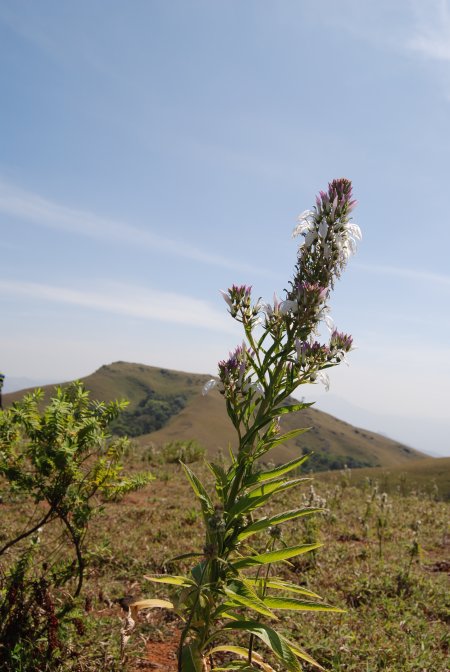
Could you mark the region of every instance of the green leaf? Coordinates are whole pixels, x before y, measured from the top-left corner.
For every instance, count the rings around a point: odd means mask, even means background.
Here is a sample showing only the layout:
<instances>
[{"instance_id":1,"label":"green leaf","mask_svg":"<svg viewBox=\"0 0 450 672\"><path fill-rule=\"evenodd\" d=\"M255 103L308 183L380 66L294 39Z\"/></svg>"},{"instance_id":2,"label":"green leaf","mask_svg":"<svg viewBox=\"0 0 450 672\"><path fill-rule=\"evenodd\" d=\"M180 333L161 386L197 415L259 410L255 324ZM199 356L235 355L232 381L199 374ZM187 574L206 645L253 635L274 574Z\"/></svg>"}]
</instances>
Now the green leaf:
<instances>
[{"instance_id":1,"label":"green leaf","mask_svg":"<svg viewBox=\"0 0 450 672\"><path fill-rule=\"evenodd\" d=\"M270 450L279 445L284 443L289 440L306 432L310 431L311 427L307 427L305 428L301 428L289 431L282 435L276 438L269 440L267 444ZM307 455L302 457L301 461L304 461L308 457Z\"/></svg>"},{"instance_id":2,"label":"green leaf","mask_svg":"<svg viewBox=\"0 0 450 672\"><path fill-rule=\"evenodd\" d=\"M282 492L303 483L312 480L309 478L300 478L287 481L283 479L263 485L237 500L237 502L233 505L229 511L230 520L244 513L248 513L260 507L268 501L274 494Z\"/></svg>"},{"instance_id":3,"label":"green leaf","mask_svg":"<svg viewBox=\"0 0 450 672\"><path fill-rule=\"evenodd\" d=\"M249 484L258 483L274 479L285 474L298 467L307 460L308 456L303 454L302 456L268 471L264 471L254 474L249 481ZM300 433L306 431L302 429L300 430L294 430L280 437L284 440L288 440L285 438L293 438L289 435L296 435L296 433Z\"/></svg>"},{"instance_id":4,"label":"green leaf","mask_svg":"<svg viewBox=\"0 0 450 672\"><path fill-rule=\"evenodd\" d=\"M248 649L240 646L230 645L219 645L210 650L206 655L206 657L218 652L226 652L233 653L245 659L248 659L249 653ZM259 666L258 668L252 667L244 667L240 666L236 669L243 670L247 669L252 670L261 669L265 672L275 672L274 668L273 668L263 660L262 656L256 652L252 650L252 658ZM214 668L215 670L222 669L231 669L229 668Z\"/></svg>"},{"instance_id":5,"label":"green leaf","mask_svg":"<svg viewBox=\"0 0 450 672\"><path fill-rule=\"evenodd\" d=\"M186 552L188 553L181 554L177 556L170 558L169 562L173 562L197 557L204 557L204 553L194 552Z\"/></svg>"},{"instance_id":6,"label":"green leaf","mask_svg":"<svg viewBox=\"0 0 450 672\"><path fill-rule=\"evenodd\" d=\"M342 609L334 607L330 605L308 601L299 600L295 598L266 596L264 600L265 604L275 609L287 609L301 611L312 611L329 612L346 613Z\"/></svg>"},{"instance_id":7,"label":"green leaf","mask_svg":"<svg viewBox=\"0 0 450 672\"><path fill-rule=\"evenodd\" d=\"M298 411L311 406L313 402L311 403L302 403L290 404L283 406L275 407L270 413L271 418L273 418L294 412Z\"/></svg>"},{"instance_id":8,"label":"green leaf","mask_svg":"<svg viewBox=\"0 0 450 672\"><path fill-rule=\"evenodd\" d=\"M268 528L296 518L314 514L321 512L325 509L317 508L303 508L301 509L296 509L279 514L276 515L269 518L265 517L258 520L246 527L237 537L239 541L241 541L254 534Z\"/></svg>"},{"instance_id":9,"label":"green leaf","mask_svg":"<svg viewBox=\"0 0 450 672\"><path fill-rule=\"evenodd\" d=\"M321 542L312 544L307 544L284 548L252 556L241 558L230 563L233 568L237 570L247 567L264 564L268 564L289 559L316 549L322 546Z\"/></svg>"},{"instance_id":10,"label":"green leaf","mask_svg":"<svg viewBox=\"0 0 450 672\"><path fill-rule=\"evenodd\" d=\"M182 653L182 668L183 672L203 672L204 668L201 654L200 653L198 647L195 642L191 642L190 644L183 646Z\"/></svg>"},{"instance_id":11,"label":"green leaf","mask_svg":"<svg viewBox=\"0 0 450 672\"><path fill-rule=\"evenodd\" d=\"M214 476L215 480L215 488L219 497L223 502L223 493L226 492L229 481L227 474L222 466L215 463L206 462L206 464Z\"/></svg>"},{"instance_id":12,"label":"green leaf","mask_svg":"<svg viewBox=\"0 0 450 672\"><path fill-rule=\"evenodd\" d=\"M301 672L301 668L296 655L287 641L273 629L263 624L253 621L242 621L225 625L223 630L241 630L254 635L266 644L272 651L284 664L290 672Z\"/></svg>"},{"instance_id":13,"label":"green leaf","mask_svg":"<svg viewBox=\"0 0 450 672\"><path fill-rule=\"evenodd\" d=\"M198 478L187 465L180 461L180 465L181 464L187 476L193 490L199 499L201 504L204 515L207 516L211 515L214 511L214 507L212 502L208 494L200 480Z\"/></svg>"},{"instance_id":14,"label":"green leaf","mask_svg":"<svg viewBox=\"0 0 450 672\"><path fill-rule=\"evenodd\" d=\"M276 578L266 580L261 577L249 578L248 576L245 581L252 583L253 585L263 587L264 585L268 588L275 590L283 590L300 594L316 599L321 599L319 595L298 585Z\"/></svg>"},{"instance_id":15,"label":"green leaf","mask_svg":"<svg viewBox=\"0 0 450 672\"><path fill-rule=\"evenodd\" d=\"M165 584L183 586L181 587L196 586L195 582L190 579L186 577L180 576L166 575L162 575L148 576L144 575L144 579L152 582Z\"/></svg>"},{"instance_id":16,"label":"green leaf","mask_svg":"<svg viewBox=\"0 0 450 672\"><path fill-rule=\"evenodd\" d=\"M277 619L276 615L271 610L265 606L265 602L257 595L250 584L248 584L244 581L236 581L231 584L234 588L226 587L224 590L229 599L224 605L226 607L235 607L244 606L250 608L259 613L272 618Z\"/></svg>"},{"instance_id":17,"label":"green leaf","mask_svg":"<svg viewBox=\"0 0 450 672\"><path fill-rule=\"evenodd\" d=\"M316 667L324 672L325 672L325 668L324 668L313 658L305 651L295 643L292 642L283 637L289 645L291 649L298 657Z\"/></svg>"}]
</instances>

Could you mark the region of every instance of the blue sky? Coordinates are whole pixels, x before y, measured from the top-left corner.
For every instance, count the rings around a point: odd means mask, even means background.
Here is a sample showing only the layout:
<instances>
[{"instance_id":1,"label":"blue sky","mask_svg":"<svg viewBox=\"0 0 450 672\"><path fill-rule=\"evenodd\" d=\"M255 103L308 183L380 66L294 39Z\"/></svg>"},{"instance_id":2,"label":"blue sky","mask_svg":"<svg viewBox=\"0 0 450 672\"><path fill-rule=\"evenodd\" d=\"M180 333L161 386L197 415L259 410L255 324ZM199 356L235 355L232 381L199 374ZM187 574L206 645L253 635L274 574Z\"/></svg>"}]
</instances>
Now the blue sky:
<instances>
[{"instance_id":1,"label":"blue sky","mask_svg":"<svg viewBox=\"0 0 450 672\"><path fill-rule=\"evenodd\" d=\"M304 393L323 409L434 454L450 455L450 337L450 217L448 208L450 137L450 2L443 0L340 0L282 0L181 0L80 0L76 2L0 0L0 225L1 368L7 376L60 381L86 375L107 362L127 360L191 371L215 373L216 365L241 338L218 291L234 283L252 284L256 295L268 299L288 285L296 256L296 242L290 237L298 213L314 204L314 195L334 177L350 177L359 205L354 215L364 238L332 298L332 313L338 327L353 334L357 349L350 355L351 365L333 372L330 394L315 385Z\"/></svg>"}]
</instances>

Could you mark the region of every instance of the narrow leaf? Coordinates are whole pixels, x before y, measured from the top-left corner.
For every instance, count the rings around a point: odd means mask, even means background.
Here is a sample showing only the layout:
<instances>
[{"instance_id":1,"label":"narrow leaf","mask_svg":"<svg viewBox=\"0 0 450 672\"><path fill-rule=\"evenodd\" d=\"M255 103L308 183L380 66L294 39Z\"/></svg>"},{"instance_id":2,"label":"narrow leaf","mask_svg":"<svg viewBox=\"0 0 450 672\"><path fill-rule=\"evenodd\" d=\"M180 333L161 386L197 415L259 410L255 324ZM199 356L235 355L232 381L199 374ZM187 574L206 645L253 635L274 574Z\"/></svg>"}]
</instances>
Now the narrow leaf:
<instances>
[{"instance_id":1,"label":"narrow leaf","mask_svg":"<svg viewBox=\"0 0 450 672\"><path fill-rule=\"evenodd\" d=\"M314 599L321 599L319 595L301 586L279 579L270 579L266 580L261 577L255 578L247 578L246 581L251 583L256 586L262 586L265 584L267 588L275 590L285 590L283 591L298 593Z\"/></svg>"},{"instance_id":2,"label":"narrow leaf","mask_svg":"<svg viewBox=\"0 0 450 672\"><path fill-rule=\"evenodd\" d=\"M256 473L251 477L250 483L257 482L261 482L273 479L285 474L298 467L307 460L308 456L303 454L302 456L282 465L270 470ZM293 436L306 430L303 429L299 430L294 430L280 437L284 440Z\"/></svg>"},{"instance_id":3,"label":"narrow leaf","mask_svg":"<svg viewBox=\"0 0 450 672\"><path fill-rule=\"evenodd\" d=\"M188 553L181 554L177 556L172 557L169 562L179 561L181 560L188 559L196 557L204 557L204 553L194 552L186 552Z\"/></svg>"},{"instance_id":4,"label":"narrow leaf","mask_svg":"<svg viewBox=\"0 0 450 672\"><path fill-rule=\"evenodd\" d=\"M313 658L305 651L295 643L292 642L283 637L282 637L289 645L294 654L303 660L307 662L321 670L325 672L325 668L324 668Z\"/></svg>"},{"instance_id":5,"label":"narrow leaf","mask_svg":"<svg viewBox=\"0 0 450 672\"><path fill-rule=\"evenodd\" d=\"M287 414L301 410L312 405L311 403L298 403L294 404L276 407L271 411L270 415L271 419L282 415Z\"/></svg>"},{"instance_id":6,"label":"narrow leaf","mask_svg":"<svg viewBox=\"0 0 450 672\"><path fill-rule=\"evenodd\" d=\"M231 508L229 514L231 519L244 513L248 513L265 504L267 500L271 498L273 494L282 492L303 483L312 480L309 478L299 478L287 481L283 479L278 482L265 484L266 491L261 490L261 494L258 496L252 496L252 494L245 495L238 500Z\"/></svg>"},{"instance_id":7,"label":"narrow leaf","mask_svg":"<svg viewBox=\"0 0 450 672\"><path fill-rule=\"evenodd\" d=\"M173 603L166 600L153 598L155 599L149 599L137 601L130 604L130 607L134 607L138 609L138 610L150 608L160 608L173 609L174 607Z\"/></svg>"},{"instance_id":8,"label":"narrow leaf","mask_svg":"<svg viewBox=\"0 0 450 672\"><path fill-rule=\"evenodd\" d=\"M307 544L284 548L269 552L252 556L241 558L231 563L232 567L235 569L240 569L257 565L273 563L289 559L316 549L323 545L319 543Z\"/></svg>"},{"instance_id":9,"label":"narrow leaf","mask_svg":"<svg viewBox=\"0 0 450 672\"><path fill-rule=\"evenodd\" d=\"M269 451L278 445L279 445L293 438L309 431L310 431L311 427L307 427L305 428L301 428L293 430L282 435L278 437L268 441ZM304 455L305 459L309 456L305 456Z\"/></svg>"},{"instance_id":10,"label":"narrow leaf","mask_svg":"<svg viewBox=\"0 0 450 672\"><path fill-rule=\"evenodd\" d=\"M248 632L254 635L263 641L284 664L290 672L301 672L301 668L297 659L289 643L274 630L266 625L253 621L241 621L239 622L225 625L223 629L236 630L240 630Z\"/></svg>"},{"instance_id":11,"label":"narrow leaf","mask_svg":"<svg viewBox=\"0 0 450 672\"><path fill-rule=\"evenodd\" d=\"M180 576L162 575L148 576L144 575L144 579L152 582L165 584L176 585L184 587L191 586L195 586L195 582L190 579L186 577Z\"/></svg>"},{"instance_id":12,"label":"narrow leaf","mask_svg":"<svg viewBox=\"0 0 450 672\"><path fill-rule=\"evenodd\" d=\"M224 605L226 607L237 607L241 605L245 606L259 613L272 618L278 618L270 609L266 607L264 602L256 593L251 586L251 584L245 586L245 582L233 582L233 588L224 587L225 592L229 599Z\"/></svg>"},{"instance_id":13,"label":"narrow leaf","mask_svg":"<svg viewBox=\"0 0 450 672\"><path fill-rule=\"evenodd\" d=\"M195 643L191 643L191 644L183 646L182 653L182 668L183 672L203 672L204 669L202 657Z\"/></svg>"},{"instance_id":14,"label":"narrow leaf","mask_svg":"<svg viewBox=\"0 0 450 672\"><path fill-rule=\"evenodd\" d=\"M299 600L295 598L279 597L266 596L264 600L265 604L275 609L287 609L301 611L313 611L330 612L345 613L344 610L326 604Z\"/></svg>"},{"instance_id":15,"label":"narrow leaf","mask_svg":"<svg viewBox=\"0 0 450 672\"><path fill-rule=\"evenodd\" d=\"M209 515L213 513L214 507L212 502L208 494L203 485L196 475L192 471L189 467L182 462L180 462L186 474L194 492L196 494L200 501L204 515Z\"/></svg>"},{"instance_id":16,"label":"narrow leaf","mask_svg":"<svg viewBox=\"0 0 450 672\"><path fill-rule=\"evenodd\" d=\"M323 509L317 508L304 508L300 509L296 509L279 514L276 515L269 518L265 517L258 520L246 527L238 536L238 540L241 541L254 534L268 528L296 518L318 513L323 511Z\"/></svg>"},{"instance_id":17,"label":"narrow leaf","mask_svg":"<svg viewBox=\"0 0 450 672\"><path fill-rule=\"evenodd\" d=\"M231 645L221 645L215 647L209 651L206 655L206 657L218 652L228 652L233 653L245 659L248 659L249 653L248 649L243 647ZM252 651L252 660L259 665L263 672L275 672L274 668L269 665L270 664L265 663L261 655L254 651Z\"/></svg>"}]
</instances>

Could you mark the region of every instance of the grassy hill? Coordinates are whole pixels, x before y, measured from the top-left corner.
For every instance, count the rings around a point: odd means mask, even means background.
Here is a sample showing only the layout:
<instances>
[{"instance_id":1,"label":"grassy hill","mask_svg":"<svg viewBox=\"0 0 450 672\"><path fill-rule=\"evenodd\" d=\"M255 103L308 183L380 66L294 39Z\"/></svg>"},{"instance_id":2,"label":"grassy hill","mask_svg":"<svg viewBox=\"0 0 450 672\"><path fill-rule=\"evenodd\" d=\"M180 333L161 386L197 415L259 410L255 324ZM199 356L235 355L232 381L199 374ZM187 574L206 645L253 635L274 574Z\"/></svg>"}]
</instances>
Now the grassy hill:
<instances>
[{"instance_id":1,"label":"grassy hill","mask_svg":"<svg viewBox=\"0 0 450 672\"><path fill-rule=\"evenodd\" d=\"M351 484L358 487L368 483L369 481L373 483L377 482L381 491L391 494L399 493L405 495L424 493L436 499L442 499L450 501L450 457L436 458L429 457L421 460L413 460L399 466L389 468L384 467L353 469L347 477ZM320 482L336 482L339 478L335 471L320 474Z\"/></svg>"},{"instance_id":2,"label":"grassy hill","mask_svg":"<svg viewBox=\"0 0 450 672\"><path fill-rule=\"evenodd\" d=\"M309 431L296 439L290 441L272 451L271 458L275 463L289 460L303 452L314 453L309 463L314 469L341 468L346 464L353 467L371 466L394 467L404 465L411 461L426 458L424 454L378 434L357 428L311 407L283 419L282 426L285 431L299 427L310 427ZM185 440L196 438L206 449L210 456L214 455L219 448L226 452L229 446L236 447L236 438L233 426L228 418L222 398L217 390L213 390L205 397L196 397L179 413L171 418L163 428L149 434L139 437L139 443L143 444L151 442L161 445L167 442L181 439Z\"/></svg>"},{"instance_id":3,"label":"grassy hill","mask_svg":"<svg viewBox=\"0 0 450 672\"><path fill-rule=\"evenodd\" d=\"M93 398L108 401L124 397L131 403L113 429L118 433L133 436L141 447L151 444L160 446L169 441L195 439L206 448L208 454L211 458L220 450L227 451L229 445L235 447L235 432L227 416L223 399L217 390L213 390L206 396L201 396L202 387L211 376L195 374L124 362L117 362L104 366L82 380L91 392ZM368 467L399 468L427 457L422 453L376 433L357 428L311 407L301 412L287 417L282 424L285 429L293 429L298 426L309 427L310 431L274 450L269 458L275 462L287 461L303 452L314 453L308 465L315 470L334 469L341 468L346 464L351 467ZM8 405L24 395L22 391L4 395L4 406ZM45 386L44 391L48 399L54 386Z\"/></svg>"}]
</instances>

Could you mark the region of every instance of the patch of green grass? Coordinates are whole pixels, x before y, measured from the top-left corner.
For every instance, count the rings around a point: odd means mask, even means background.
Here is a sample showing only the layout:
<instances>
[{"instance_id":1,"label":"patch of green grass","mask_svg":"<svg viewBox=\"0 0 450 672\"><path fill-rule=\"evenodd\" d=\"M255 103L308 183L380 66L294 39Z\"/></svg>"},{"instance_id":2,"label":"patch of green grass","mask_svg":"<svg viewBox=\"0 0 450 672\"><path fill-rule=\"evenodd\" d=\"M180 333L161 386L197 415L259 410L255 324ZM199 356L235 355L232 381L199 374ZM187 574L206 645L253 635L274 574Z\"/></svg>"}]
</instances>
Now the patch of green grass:
<instances>
[{"instance_id":1,"label":"patch of green grass","mask_svg":"<svg viewBox=\"0 0 450 672\"><path fill-rule=\"evenodd\" d=\"M305 647L325 668L334 672L418 672L444 672L447 668L450 644L448 635L449 615L448 578L445 562L449 558L450 540L448 528L449 504L424 493L402 495L395 490L386 500L383 548L380 556L377 529L383 483L362 481L359 487L353 486L353 474L334 474L335 481L315 481L313 492L306 483L303 492L286 494L265 513L274 513L286 506L309 505L320 498L327 511L314 519L304 518L286 525L282 541L288 545L316 539L325 545L312 556L305 556L284 565L284 577L317 592L329 603L346 610L345 614L280 614L281 628L285 634ZM169 572L180 573L189 569L190 561L175 563L170 559L176 555L201 549L203 541L202 522L193 497L178 464L165 464L156 468L157 479L143 490L129 495L121 504L109 503L96 519L91 534L91 554L83 596L80 602L82 629L75 623L68 626L66 635L72 649L79 654L80 670L118 670L121 610L116 601L129 593L137 597L168 597L167 586L156 587L143 577L148 574ZM128 663L121 669L133 671L135 657L145 658L145 648L139 632L146 638L157 632L164 638L166 617L161 612L147 623L142 620L127 649ZM2 528L9 533L25 514L23 501L8 501L1 505ZM129 455L129 470L138 469L141 464L139 450ZM194 470L205 476L206 468L198 462ZM303 670L313 672L306 663Z\"/></svg>"}]
</instances>

